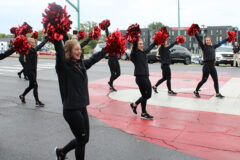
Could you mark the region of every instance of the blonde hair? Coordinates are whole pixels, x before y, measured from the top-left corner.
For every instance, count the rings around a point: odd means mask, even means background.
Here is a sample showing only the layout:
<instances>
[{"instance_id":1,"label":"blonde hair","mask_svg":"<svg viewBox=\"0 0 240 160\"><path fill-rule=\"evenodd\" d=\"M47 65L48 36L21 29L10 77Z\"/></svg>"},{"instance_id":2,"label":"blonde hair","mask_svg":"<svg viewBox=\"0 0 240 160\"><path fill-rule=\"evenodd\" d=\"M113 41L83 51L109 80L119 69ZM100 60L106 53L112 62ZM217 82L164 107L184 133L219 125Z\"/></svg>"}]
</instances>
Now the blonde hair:
<instances>
[{"instance_id":1,"label":"blonde hair","mask_svg":"<svg viewBox=\"0 0 240 160\"><path fill-rule=\"evenodd\" d=\"M64 46L65 56L66 61L70 61L70 60L72 56L72 50L74 46L74 45L78 44L78 41L76 40L70 40L66 41L66 42Z\"/></svg>"},{"instance_id":2,"label":"blonde hair","mask_svg":"<svg viewBox=\"0 0 240 160\"><path fill-rule=\"evenodd\" d=\"M206 39L209 38L212 42L212 38L210 36L206 36L208 37L205 37L204 42L205 45L206 43Z\"/></svg>"}]
</instances>

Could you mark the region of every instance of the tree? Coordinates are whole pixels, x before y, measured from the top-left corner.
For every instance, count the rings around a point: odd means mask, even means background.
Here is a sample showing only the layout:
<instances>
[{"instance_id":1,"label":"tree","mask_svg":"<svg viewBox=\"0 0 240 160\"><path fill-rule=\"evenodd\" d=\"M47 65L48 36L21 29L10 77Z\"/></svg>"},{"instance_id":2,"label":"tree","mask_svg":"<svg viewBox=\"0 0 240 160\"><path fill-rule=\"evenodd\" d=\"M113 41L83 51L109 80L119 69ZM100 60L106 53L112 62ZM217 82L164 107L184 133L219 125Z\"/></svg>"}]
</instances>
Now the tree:
<instances>
[{"instance_id":1,"label":"tree","mask_svg":"<svg viewBox=\"0 0 240 160\"><path fill-rule=\"evenodd\" d=\"M85 31L87 36L85 37L87 38L89 33L91 32L95 25L96 27L97 23L92 21L88 21L84 23L82 23L80 24L81 30ZM92 40L92 42L91 40L87 46L85 46L84 50L85 48L85 53L91 53L92 51L96 46L98 42L94 40Z\"/></svg>"},{"instance_id":2,"label":"tree","mask_svg":"<svg viewBox=\"0 0 240 160\"><path fill-rule=\"evenodd\" d=\"M14 36L15 35L8 34L0 33L0 38L13 38Z\"/></svg>"},{"instance_id":3,"label":"tree","mask_svg":"<svg viewBox=\"0 0 240 160\"><path fill-rule=\"evenodd\" d=\"M162 27L169 27L160 22L152 22L152 23L148 25L149 30L150 29L154 29L157 30L161 28Z\"/></svg>"}]
</instances>

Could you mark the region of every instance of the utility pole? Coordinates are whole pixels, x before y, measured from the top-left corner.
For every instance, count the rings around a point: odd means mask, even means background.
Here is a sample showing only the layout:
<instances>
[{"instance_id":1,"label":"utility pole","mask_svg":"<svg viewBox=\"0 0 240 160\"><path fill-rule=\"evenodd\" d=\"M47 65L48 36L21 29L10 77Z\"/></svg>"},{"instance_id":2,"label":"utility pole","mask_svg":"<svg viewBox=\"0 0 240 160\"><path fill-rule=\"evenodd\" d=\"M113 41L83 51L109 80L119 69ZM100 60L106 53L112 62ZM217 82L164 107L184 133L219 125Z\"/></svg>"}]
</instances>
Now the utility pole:
<instances>
[{"instance_id":1,"label":"utility pole","mask_svg":"<svg viewBox=\"0 0 240 160\"><path fill-rule=\"evenodd\" d=\"M180 0L178 0L178 36L180 36Z\"/></svg>"},{"instance_id":2,"label":"utility pole","mask_svg":"<svg viewBox=\"0 0 240 160\"><path fill-rule=\"evenodd\" d=\"M80 6L79 8L80 4L79 0L77 0L77 6L76 6L71 2L69 0L65 0L76 10L77 14L77 18L78 26L78 32L80 29Z\"/></svg>"}]
</instances>

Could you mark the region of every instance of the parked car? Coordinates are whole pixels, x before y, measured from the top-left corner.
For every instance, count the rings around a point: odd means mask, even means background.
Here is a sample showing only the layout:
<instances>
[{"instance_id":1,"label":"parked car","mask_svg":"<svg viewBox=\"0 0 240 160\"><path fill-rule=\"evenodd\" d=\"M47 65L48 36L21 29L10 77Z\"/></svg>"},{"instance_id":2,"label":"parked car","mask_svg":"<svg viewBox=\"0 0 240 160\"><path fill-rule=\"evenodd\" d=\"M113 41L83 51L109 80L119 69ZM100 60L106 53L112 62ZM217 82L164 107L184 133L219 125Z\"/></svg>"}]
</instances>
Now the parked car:
<instances>
[{"instance_id":1,"label":"parked car","mask_svg":"<svg viewBox=\"0 0 240 160\"><path fill-rule=\"evenodd\" d=\"M200 64L200 60L201 61L199 57L192 57L191 59L191 63L196 64Z\"/></svg>"},{"instance_id":2,"label":"parked car","mask_svg":"<svg viewBox=\"0 0 240 160\"><path fill-rule=\"evenodd\" d=\"M216 49L216 58L215 65L218 66L220 65L218 64L231 64L229 65L233 66L233 58L232 47L230 46L222 46ZM200 64L203 65L203 57L201 57L200 60Z\"/></svg>"},{"instance_id":3,"label":"parked car","mask_svg":"<svg viewBox=\"0 0 240 160\"><path fill-rule=\"evenodd\" d=\"M186 65L191 64L191 55L190 51L186 48L179 45L175 45L174 47L170 49L171 55L172 64L173 63L184 63ZM161 61L161 58L158 53L158 49L154 49L147 55L148 59L148 62L151 63L157 62Z\"/></svg>"},{"instance_id":4,"label":"parked car","mask_svg":"<svg viewBox=\"0 0 240 160\"><path fill-rule=\"evenodd\" d=\"M124 60L129 60L130 56L130 51L131 53L130 49L126 49L125 54L121 56L121 59Z\"/></svg>"},{"instance_id":5,"label":"parked car","mask_svg":"<svg viewBox=\"0 0 240 160\"><path fill-rule=\"evenodd\" d=\"M160 57L158 53L158 49L156 46L154 49L153 48L149 54L147 54L148 62L149 63L151 64L156 62L160 62Z\"/></svg>"},{"instance_id":6,"label":"parked car","mask_svg":"<svg viewBox=\"0 0 240 160\"><path fill-rule=\"evenodd\" d=\"M219 64L231 64L229 65L233 66L233 54L232 49L234 49L230 46L222 46L216 49L216 63L215 61L216 66L219 66Z\"/></svg>"}]
</instances>

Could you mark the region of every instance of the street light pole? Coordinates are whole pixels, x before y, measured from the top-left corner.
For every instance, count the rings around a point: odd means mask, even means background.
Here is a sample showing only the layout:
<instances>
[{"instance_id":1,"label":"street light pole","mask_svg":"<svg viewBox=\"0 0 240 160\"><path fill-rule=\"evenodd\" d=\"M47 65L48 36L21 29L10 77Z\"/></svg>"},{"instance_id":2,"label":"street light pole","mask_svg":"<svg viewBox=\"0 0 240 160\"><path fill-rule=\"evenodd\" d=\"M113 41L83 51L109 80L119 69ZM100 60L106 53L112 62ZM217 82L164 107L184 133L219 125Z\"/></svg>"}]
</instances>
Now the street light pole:
<instances>
[{"instance_id":1,"label":"street light pole","mask_svg":"<svg viewBox=\"0 0 240 160\"><path fill-rule=\"evenodd\" d=\"M65 0L76 10L77 14L77 18L78 26L78 32L80 29L80 4L79 0L77 0L77 6L76 6L71 2L69 0Z\"/></svg>"},{"instance_id":2,"label":"street light pole","mask_svg":"<svg viewBox=\"0 0 240 160\"><path fill-rule=\"evenodd\" d=\"M178 36L180 36L180 0L178 0Z\"/></svg>"}]
</instances>

